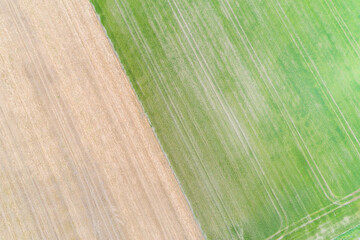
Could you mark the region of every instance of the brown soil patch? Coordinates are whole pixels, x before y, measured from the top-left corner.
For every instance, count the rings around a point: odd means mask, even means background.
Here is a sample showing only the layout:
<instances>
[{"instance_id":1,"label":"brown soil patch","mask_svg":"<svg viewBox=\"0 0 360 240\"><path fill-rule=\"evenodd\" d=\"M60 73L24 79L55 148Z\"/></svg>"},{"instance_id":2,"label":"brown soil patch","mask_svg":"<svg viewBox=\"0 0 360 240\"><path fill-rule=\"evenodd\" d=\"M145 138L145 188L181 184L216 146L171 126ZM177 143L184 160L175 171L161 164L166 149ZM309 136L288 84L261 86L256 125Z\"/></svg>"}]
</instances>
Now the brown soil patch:
<instances>
[{"instance_id":1,"label":"brown soil patch","mask_svg":"<svg viewBox=\"0 0 360 240\"><path fill-rule=\"evenodd\" d=\"M0 0L0 239L186 239L200 239L202 235L186 201L137 99L116 57L88 0L31 0Z\"/></svg>"}]
</instances>

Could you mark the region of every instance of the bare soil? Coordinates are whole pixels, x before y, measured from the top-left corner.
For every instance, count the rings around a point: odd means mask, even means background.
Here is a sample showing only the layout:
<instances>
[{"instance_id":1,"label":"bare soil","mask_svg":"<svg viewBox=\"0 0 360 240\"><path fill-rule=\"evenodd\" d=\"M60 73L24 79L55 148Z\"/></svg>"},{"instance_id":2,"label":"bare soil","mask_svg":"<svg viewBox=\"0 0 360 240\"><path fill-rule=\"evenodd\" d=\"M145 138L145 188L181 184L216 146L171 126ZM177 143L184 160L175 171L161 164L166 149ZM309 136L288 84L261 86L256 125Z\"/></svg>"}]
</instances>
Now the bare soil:
<instances>
[{"instance_id":1,"label":"bare soil","mask_svg":"<svg viewBox=\"0 0 360 240\"><path fill-rule=\"evenodd\" d=\"M150 126L148 121L88 0L31 0L2 0L0 4L0 239L201 239L202 235L197 223Z\"/></svg>"}]
</instances>

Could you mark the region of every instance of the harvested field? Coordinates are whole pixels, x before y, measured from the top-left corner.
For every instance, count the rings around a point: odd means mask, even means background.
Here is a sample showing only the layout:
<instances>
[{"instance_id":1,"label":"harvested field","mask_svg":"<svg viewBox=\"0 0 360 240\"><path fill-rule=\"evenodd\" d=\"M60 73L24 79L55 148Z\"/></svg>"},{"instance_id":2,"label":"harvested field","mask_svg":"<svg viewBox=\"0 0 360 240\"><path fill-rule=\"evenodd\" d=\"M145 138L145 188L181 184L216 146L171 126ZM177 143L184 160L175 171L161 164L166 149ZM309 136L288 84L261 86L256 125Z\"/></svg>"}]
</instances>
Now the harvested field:
<instances>
[{"instance_id":1,"label":"harvested field","mask_svg":"<svg viewBox=\"0 0 360 240\"><path fill-rule=\"evenodd\" d=\"M338 0L298 1L276 0L195 0L91 0L101 18L103 24L137 93L204 232L208 239L329 239L336 237L360 223L360 62L360 4L358 0L342 1Z\"/></svg>"},{"instance_id":2,"label":"harvested field","mask_svg":"<svg viewBox=\"0 0 360 240\"><path fill-rule=\"evenodd\" d=\"M0 239L201 239L202 235L167 161L151 129L148 121L88 0L45 0L0 0Z\"/></svg>"}]
</instances>

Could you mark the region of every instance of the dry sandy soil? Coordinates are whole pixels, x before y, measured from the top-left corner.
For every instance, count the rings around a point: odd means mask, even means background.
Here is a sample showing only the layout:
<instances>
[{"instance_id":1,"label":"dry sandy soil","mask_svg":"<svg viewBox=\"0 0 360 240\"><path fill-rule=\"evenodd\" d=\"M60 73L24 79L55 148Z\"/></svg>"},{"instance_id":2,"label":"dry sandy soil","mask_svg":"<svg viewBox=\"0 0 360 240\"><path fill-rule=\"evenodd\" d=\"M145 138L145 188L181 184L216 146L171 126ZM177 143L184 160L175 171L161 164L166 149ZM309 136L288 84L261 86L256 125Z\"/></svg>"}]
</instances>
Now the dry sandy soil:
<instances>
[{"instance_id":1,"label":"dry sandy soil","mask_svg":"<svg viewBox=\"0 0 360 240\"><path fill-rule=\"evenodd\" d=\"M137 99L88 0L0 0L0 239L200 239L202 235L186 201Z\"/></svg>"}]
</instances>

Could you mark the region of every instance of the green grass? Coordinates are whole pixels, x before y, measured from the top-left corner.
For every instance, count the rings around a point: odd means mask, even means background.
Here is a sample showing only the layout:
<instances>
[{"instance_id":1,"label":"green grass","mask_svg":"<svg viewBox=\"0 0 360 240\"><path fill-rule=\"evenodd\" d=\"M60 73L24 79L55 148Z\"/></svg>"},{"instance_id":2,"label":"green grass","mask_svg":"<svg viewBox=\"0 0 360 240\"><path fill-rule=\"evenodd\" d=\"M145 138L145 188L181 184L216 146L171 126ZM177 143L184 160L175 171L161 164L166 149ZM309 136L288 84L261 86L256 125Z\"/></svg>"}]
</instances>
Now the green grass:
<instances>
[{"instance_id":1,"label":"green grass","mask_svg":"<svg viewBox=\"0 0 360 240\"><path fill-rule=\"evenodd\" d=\"M248 239L283 238L288 239L333 238L360 222L359 204L360 170L360 45L360 2L356 0L304 0L296 1L274 0L221 0L91 0L118 54L128 76L153 126L163 148L201 226L208 239Z\"/></svg>"},{"instance_id":2,"label":"green grass","mask_svg":"<svg viewBox=\"0 0 360 240\"><path fill-rule=\"evenodd\" d=\"M360 238L360 225L359 225L354 228L342 234L334 239L335 240L359 240Z\"/></svg>"}]
</instances>

